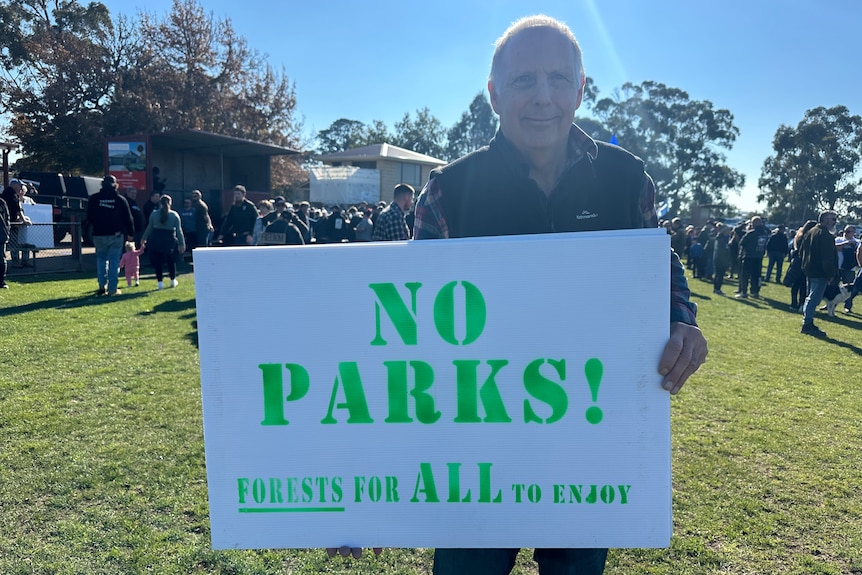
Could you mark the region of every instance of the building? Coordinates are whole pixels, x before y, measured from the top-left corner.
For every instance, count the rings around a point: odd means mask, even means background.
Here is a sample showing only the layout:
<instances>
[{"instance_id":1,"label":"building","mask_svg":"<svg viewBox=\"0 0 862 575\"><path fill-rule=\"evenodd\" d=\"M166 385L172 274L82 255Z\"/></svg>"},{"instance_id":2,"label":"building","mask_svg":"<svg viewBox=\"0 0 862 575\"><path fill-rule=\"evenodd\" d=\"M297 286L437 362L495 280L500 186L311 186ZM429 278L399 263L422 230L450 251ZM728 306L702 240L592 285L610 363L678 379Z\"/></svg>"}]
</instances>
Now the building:
<instances>
[{"instance_id":1,"label":"building","mask_svg":"<svg viewBox=\"0 0 862 575\"><path fill-rule=\"evenodd\" d=\"M379 199L391 203L393 189L397 184L404 183L414 186L418 193L428 179L431 170L448 163L442 160L385 143L381 143L319 156L316 159L331 167L351 166L365 170L376 170L379 174Z\"/></svg>"}]
</instances>

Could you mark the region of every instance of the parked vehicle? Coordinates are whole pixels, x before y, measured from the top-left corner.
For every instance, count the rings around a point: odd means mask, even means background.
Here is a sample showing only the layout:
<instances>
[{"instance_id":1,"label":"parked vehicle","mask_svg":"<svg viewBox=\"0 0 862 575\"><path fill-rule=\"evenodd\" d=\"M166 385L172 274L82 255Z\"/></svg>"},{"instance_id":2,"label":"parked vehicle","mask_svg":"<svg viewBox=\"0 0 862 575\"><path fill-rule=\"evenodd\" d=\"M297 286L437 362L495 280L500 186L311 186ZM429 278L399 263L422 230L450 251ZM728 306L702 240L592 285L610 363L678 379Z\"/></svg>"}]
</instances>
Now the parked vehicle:
<instances>
[{"instance_id":1,"label":"parked vehicle","mask_svg":"<svg viewBox=\"0 0 862 575\"><path fill-rule=\"evenodd\" d=\"M86 220L88 198L99 191L101 183L101 178L88 176L73 176L50 172L21 171L17 177L29 185L33 185L38 190L37 194L31 196L36 203L52 205L53 220L55 224L62 223L79 222L81 226L82 240L84 244L88 245L92 244L92 228ZM54 241L57 245L62 242L69 230L69 226L54 225Z\"/></svg>"}]
</instances>

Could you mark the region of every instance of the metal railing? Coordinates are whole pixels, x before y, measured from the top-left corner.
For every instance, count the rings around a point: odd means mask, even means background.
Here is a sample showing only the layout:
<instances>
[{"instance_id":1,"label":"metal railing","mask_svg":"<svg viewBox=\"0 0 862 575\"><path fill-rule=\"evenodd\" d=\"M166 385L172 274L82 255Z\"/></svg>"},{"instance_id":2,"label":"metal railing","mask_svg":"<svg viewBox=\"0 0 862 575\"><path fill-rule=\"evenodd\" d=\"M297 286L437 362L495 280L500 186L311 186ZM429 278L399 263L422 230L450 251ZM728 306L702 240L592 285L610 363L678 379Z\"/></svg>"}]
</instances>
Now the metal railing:
<instances>
[{"instance_id":1,"label":"metal railing","mask_svg":"<svg viewBox=\"0 0 862 575\"><path fill-rule=\"evenodd\" d=\"M15 224L11 226L10 240L7 245L7 254L3 254L9 261L7 276L41 273L49 273L73 271L83 271L81 227L80 222L58 222L52 223Z\"/></svg>"}]
</instances>

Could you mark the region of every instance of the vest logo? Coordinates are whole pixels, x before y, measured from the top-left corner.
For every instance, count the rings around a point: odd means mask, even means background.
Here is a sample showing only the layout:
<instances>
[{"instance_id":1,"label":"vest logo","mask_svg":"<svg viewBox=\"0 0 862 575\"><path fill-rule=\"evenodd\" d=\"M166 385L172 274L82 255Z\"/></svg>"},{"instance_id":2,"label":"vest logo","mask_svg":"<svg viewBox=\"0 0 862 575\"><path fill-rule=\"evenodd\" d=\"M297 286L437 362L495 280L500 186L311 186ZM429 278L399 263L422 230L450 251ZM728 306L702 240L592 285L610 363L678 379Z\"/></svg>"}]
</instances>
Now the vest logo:
<instances>
[{"instance_id":1,"label":"vest logo","mask_svg":"<svg viewBox=\"0 0 862 575\"><path fill-rule=\"evenodd\" d=\"M581 213L576 216L577 221L578 220L582 220L595 218L599 217L597 213L593 213L587 210L583 210Z\"/></svg>"}]
</instances>

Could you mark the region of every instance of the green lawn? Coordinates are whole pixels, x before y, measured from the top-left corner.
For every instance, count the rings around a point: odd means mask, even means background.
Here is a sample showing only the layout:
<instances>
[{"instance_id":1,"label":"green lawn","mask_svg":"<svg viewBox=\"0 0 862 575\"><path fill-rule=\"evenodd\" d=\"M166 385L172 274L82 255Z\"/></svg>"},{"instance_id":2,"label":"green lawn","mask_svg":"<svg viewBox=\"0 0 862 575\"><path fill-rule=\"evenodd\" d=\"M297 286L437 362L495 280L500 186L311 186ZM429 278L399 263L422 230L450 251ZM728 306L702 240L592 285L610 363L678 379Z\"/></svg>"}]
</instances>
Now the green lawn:
<instances>
[{"instance_id":1,"label":"green lawn","mask_svg":"<svg viewBox=\"0 0 862 575\"><path fill-rule=\"evenodd\" d=\"M179 288L157 292L151 276L116 299L94 297L95 280L87 274L12 279L10 290L0 290L0 574L372 573L399 574L430 573L430 550L386 550L380 558L328 559L323 551L214 551L210 549L201 413L193 275L181 275ZM612 550L607 574L837 574L862 572L862 315L817 318L831 339L821 340L799 334L801 317L788 309L789 289L769 283L762 289L765 299L740 301L712 295L711 284L691 280L700 322L710 342L710 359L673 402L674 536L670 550ZM526 551L515 573L536 573Z\"/></svg>"}]
</instances>

